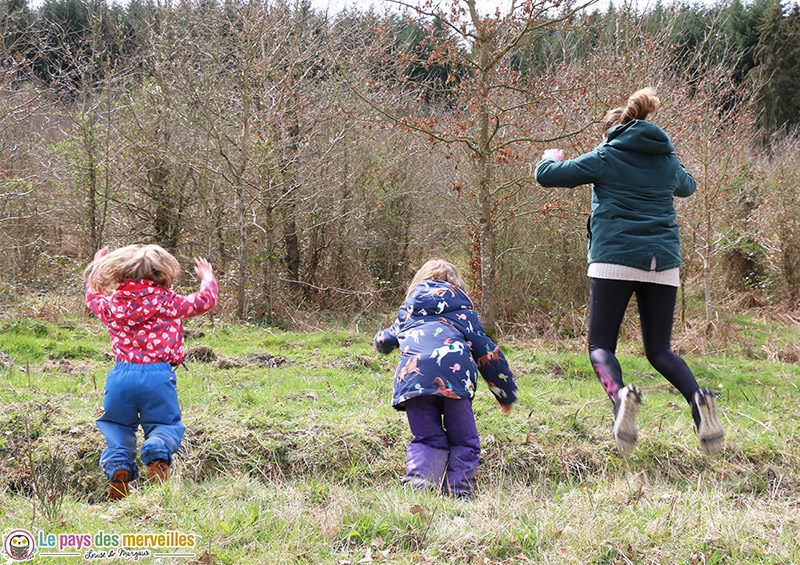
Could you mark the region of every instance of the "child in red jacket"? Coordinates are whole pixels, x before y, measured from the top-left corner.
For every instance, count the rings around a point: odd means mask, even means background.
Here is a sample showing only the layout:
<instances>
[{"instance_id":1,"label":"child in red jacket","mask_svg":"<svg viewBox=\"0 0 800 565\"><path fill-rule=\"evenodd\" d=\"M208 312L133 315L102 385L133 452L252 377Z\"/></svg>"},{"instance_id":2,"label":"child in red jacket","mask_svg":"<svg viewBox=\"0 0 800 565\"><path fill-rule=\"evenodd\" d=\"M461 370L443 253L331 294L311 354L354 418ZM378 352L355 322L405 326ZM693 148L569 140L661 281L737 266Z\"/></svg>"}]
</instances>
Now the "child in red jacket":
<instances>
[{"instance_id":1,"label":"child in red jacket","mask_svg":"<svg viewBox=\"0 0 800 565\"><path fill-rule=\"evenodd\" d=\"M180 265L172 255L158 245L132 245L110 252L106 246L97 252L86 270L86 305L108 328L116 364L109 372L105 383L104 414L96 421L109 446L101 454L100 467L110 479L109 496L113 501L128 495L128 482L137 479L138 470L134 460L136 452L136 431L141 424L146 437L140 454L143 463L148 466L148 478L157 482L166 479L173 454L178 450L184 432L176 390L176 376L172 369L184 360L183 344L184 334L181 319L199 315L213 308L217 302L218 285L209 262L202 258L196 258L195 271L202 281L199 292L186 296L176 294L170 287L180 272Z\"/></svg>"}]
</instances>

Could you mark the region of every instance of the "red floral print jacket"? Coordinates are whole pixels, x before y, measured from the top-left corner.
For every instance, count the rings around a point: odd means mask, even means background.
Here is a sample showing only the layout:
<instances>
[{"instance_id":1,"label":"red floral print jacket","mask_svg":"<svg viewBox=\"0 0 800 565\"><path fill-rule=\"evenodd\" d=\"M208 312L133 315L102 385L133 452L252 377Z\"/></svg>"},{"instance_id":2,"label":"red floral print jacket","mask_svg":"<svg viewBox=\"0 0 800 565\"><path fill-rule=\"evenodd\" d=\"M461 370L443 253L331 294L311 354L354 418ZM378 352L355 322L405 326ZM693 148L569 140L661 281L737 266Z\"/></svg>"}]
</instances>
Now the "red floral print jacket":
<instances>
[{"instance_id":1,"label":"red floral print jacket","mask_svg":"<svg viewBox=\"0 0 800 565\"><path fill-rule=\"evenodd\" d=\"M132 280L123 283L109 296L86 287L86 306L106 324L110 336L115 361L140 364L147 363L165 362L174 365L182 363L185 357L183 349L184 333L181 320L207 312L217 304L218 284L213 276L202 281L199 292L186 296L180 295L149 280L144 279Z\"/></svg>"}]
</instances>

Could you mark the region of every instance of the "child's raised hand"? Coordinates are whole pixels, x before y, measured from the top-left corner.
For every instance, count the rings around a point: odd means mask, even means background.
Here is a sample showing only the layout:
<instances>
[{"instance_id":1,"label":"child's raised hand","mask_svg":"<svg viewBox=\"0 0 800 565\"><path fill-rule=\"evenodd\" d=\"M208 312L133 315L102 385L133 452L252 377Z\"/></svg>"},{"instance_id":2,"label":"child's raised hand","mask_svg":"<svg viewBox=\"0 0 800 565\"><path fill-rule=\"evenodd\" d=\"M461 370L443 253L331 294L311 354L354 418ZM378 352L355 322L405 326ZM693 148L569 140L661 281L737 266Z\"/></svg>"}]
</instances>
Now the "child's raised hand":
<instances>
[{"instance_id":1,"label":"child's raised hand","mask_svg":"<svg viewBox=\"0 0 800 565\"><path fill-rule=\"evenodd\" d=\"M91 269L88 273L87 278L87 282L93 289L93 277L95 268L98 261L109 253L109 249L108 246L104 246L104 247L96 251L93 257L93 262L91 266Z\"/></svg>"},{"instance_id":2,"label":"child's raised hand","mask_svg":"<svg viewBox=\"0 0 800 565\"><path fill-rule=\"evenodd\" d=\"M511 412L512 408L512 404L499 404L500 408L503 413L507 415Z\"/></svg>"},{"instance_id":3,"label":"child's raised hand","mask_svg":"<svg viewBox=\"0 0 800 565\"><path fill-rule=\"evenodd\" d=\"M109 248L108 246L104 246L104 247L96 251L93 258L95 262L96 261L105 256L109 253Z\"/></svg>"},{"instance_id":4,"label":"child's raised hand","mask_svg":"<svg viewBox=\"0 0 800 565\"><path fill-rule=\"evenodd\" d=\"M195 260L195 267L194 269L198 277L202 280L213 278L213 269L211 265L205 258L201 257L197 257Z\"/></svg>"}]
</instances>

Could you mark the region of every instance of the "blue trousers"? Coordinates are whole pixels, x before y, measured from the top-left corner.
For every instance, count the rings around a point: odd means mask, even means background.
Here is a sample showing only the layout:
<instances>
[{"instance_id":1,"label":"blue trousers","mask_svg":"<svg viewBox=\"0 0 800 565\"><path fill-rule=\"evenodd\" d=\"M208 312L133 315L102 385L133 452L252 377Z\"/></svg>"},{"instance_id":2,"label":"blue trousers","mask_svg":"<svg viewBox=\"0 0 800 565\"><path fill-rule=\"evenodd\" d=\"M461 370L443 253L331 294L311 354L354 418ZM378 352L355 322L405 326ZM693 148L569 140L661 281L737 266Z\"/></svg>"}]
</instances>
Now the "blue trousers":
<instances>
[{"instance_id":1,"label":"blue trousers","mask_svg":"<svg viewBox=\"0 0 800 565\"><path fill-rule=\"evenodd\" d=\"M105 437L108 446L101 454L100 467L110 479L120 469L128 470L130 481L138 477L138 470L134 460L136 453L136 433L140 424L143 429L145 440L142 446L140 455L142 462L146 465L155 460L162 460L171 465L173 455L179 448L185 429L182 423L176 388L176 376L169 363L139 364L119 362L109 371L105 385L104 414L95 421Z\"/></svg>"},{"instance_id":2,"label":"blue trousers","mask_svg":"<svg viewBox=\"0 0 800 565\"><path fill-rule=\"evenodd\" d=\"M424 395L408 399L404 404L413 437L407 448L406 473L403 482L419 488L425 487L437 489L442 486L445 491L454 494L468 494L472 492L479 462L480 443L470 399L455 399L432 395Z\"/></svg>"}]
</instances>

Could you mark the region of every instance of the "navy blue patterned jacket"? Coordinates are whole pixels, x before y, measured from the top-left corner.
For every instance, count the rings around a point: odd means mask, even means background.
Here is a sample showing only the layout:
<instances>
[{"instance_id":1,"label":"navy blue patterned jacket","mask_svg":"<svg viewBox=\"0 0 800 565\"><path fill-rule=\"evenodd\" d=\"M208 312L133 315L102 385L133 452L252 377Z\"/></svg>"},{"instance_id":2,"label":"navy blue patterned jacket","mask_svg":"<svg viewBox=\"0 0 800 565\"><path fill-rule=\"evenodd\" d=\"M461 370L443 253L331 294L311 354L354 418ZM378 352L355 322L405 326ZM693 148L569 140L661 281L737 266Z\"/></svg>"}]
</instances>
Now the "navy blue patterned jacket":
<instances>
[{"instance_id":1,"label":"navy blue patterned jacket","mask_svg":"<svg viewBox=\"0 0 800 565\"><path fill-rule=\"evenodd\" d=\"M505 358L500 349L485 333L470 299L459 287L443 281L431 279L423 282L415 288L409 299L400 307L395 324L375 335L375 347L379 352L389 353L396 348L401 349L401 358L396 368L392 404L397 410L404 410L404 403L407 399L422 395L439 395L452 398L471 399L475 393L479 371L500 404L511 404L517 400L517 387Z\"/></svg>"}]
</instances>

